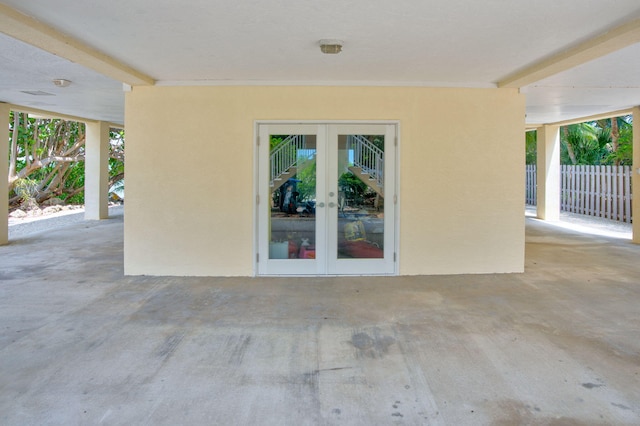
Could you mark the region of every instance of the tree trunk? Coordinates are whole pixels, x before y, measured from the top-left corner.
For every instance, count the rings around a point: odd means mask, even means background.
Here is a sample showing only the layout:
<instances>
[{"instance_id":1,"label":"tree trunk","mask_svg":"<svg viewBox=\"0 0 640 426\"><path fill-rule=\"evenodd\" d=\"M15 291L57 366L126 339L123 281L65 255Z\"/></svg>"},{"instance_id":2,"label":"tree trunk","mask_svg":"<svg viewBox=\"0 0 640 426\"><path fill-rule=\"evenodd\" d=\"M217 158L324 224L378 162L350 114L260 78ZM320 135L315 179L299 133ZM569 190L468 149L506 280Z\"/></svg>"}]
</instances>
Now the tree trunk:
<instances>
[{"instance_id":1,"label":"tree trunk","mask_svg":"<svg viewBox=\"0 0 640 426\"><path fill-rule=\"evenodd\" d=\"M14 113L14 119L12 135L10 155L9 164L8 176L9 180L16 175L16 166L18 147L18 142L20 123L20 114L15 112Z\"/></svg>"},{"instance_id":2,"label":"tree trunk","mask_svg":"<svg viewBox=\"0 0 640 426\"><path fill-rule=\"evenodd\" d=\"M612 152L617 152L619 148L619 131L618 120L616 116L611 119L611 142ZM616 157L615 163L616 167L620 165L620 158Z\"/></svg>"},{"instance_id":3,"label":"tree trunk","mask_svg":"<svg viewBox=\"0 0 640 426\"><path fill-rule=\"evenodd\" d=\"M124 172L112 176L109 180L109 187L113 186L116 183L123 179L124 179Z\"/></svg>"},{"instance_id":4,"label":"tree trunk","mask_svg":"<svg viewBox=\"0 0 640 426\"><path fill-rule=\"evenodd\" d=\"M563 131L567 148L567 152L572 163L572 165L576 165L577 164L577 160L572 146L569 140L569 137L568 126L563 126Z\"/></svg>"}]
</instances>

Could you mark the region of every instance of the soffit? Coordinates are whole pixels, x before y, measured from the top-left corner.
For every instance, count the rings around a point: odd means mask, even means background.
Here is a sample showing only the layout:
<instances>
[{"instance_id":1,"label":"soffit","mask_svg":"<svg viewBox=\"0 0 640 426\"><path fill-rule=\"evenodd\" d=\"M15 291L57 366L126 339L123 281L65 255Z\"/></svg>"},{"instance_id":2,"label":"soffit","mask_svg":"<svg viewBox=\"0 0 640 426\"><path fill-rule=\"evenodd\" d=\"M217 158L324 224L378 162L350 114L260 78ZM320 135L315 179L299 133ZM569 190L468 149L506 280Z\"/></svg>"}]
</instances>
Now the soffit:
<instances>
[{"instance_id":1,"label":"soffit","mask_svg":"<svg viewBox=\"0 0 640 426\"><path fill-rule=\"evenodd\" d=\"M546 123L571 120L577 117L587 117L609 111L628 110L640 103L640 44L636 44L585 64L544 79L521 89L527 98L527 123Z\"/></svg>"},{"instance_id":2,"label":"soffit","mask_svg":"<svg viewBox=\"0 0 640 426\"><path fill-rule=\"evenodd\" d=\"M415 0L367 0L302 2L291 0L246 0L242 2L143 0L80 1L76 0L9 0L4 3L72 37L163 84L330 84L419 85L473 87L493 87L504 78L537 62L640 16L640 4L635 0L539 0L533 1L493 0L479 1ZM537 123L559 121L586 112L601 113L603 108L622 109L639 103L640 73L630 73L615 64L624 55L625 67L640 69L640 57L636 48L629 48L627 55L612 54L527 86L527 121ZM2 58L13 57L14 69L1 71L0 77L12 81L0 87L0 99L14 103L25 102L10 89L20 89L51 91L50 78L68 78L86 93L102 111L92 117L122 122L123 100L120 83L85 69L83 73L73 68L80 66L59 58L4 36L0 38ZM79 94L68 90L55 97L38 101L60 106L68 114L78 109ZM344 39L344 51L338 55L321 55L317 43L322 38ZM91 92L93 85L106 89ZM64 70L74 77L60 75Z\"/></svg>"},{"instance_id":3,"label":"soffit","mask_svg":"<svg viewBox=\"0 0 640 426\"><path fill-rule=\"evenodd\" d=\"M0 33L0 100L17 105L79 117L123 124L124 96L121 83L74 63L8 37ZM69 87L61 88L52 84L52 79L65 78L73 82Z\"/></svg>"}]
</instances>

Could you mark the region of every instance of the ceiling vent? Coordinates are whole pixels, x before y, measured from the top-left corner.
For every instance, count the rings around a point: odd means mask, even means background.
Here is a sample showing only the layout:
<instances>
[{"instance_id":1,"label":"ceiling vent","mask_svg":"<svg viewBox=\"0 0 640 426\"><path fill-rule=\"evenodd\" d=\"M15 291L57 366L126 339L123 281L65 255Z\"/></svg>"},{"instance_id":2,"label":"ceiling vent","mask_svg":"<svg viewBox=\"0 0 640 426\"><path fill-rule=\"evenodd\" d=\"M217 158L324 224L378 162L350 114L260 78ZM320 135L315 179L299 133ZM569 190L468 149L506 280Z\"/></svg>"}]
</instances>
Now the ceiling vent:
<instances>
[{"instance_id":1,"label":"ceiling vent","mask_svg":"<svg viewBox=\"0 0 640 426\"><path fill-rule=\"evenodd\" d=\"M21 91L21 93L23 93L35 96L55 96L54 94L38 90L34 91Z\"/></svg>"}]
</instances>

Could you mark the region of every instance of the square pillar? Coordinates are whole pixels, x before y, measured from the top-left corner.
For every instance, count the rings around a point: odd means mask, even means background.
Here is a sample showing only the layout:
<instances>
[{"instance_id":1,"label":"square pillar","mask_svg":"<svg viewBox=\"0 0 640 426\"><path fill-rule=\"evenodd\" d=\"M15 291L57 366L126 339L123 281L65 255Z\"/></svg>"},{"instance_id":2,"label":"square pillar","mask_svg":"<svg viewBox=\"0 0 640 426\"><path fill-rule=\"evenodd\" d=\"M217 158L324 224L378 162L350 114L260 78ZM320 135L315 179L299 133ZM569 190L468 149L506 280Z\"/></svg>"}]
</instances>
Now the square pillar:
<instances>
[{"instance_id":1,"label":"square pillar","mask_svg":"<svg viewBox=\"0 0 640 426\"><path fill-rule=\"evenodd\" d=\"M640 106L633 107L633 144L632 148L633 152L632 173L632 214L633 218L632 231L632 242L640 244Z\"/></svg>"},{"instance_id":2,"label":"square pillar","mask_svg":"<svg viewBox=\"0 0 640 426\"><path fill-rule=\"evenodd\" d=\"M2 184L0 184L0 214L4 218L0 220L0 245L8 244L8 183L7 183L9 159L9 146L8 142L9 138L9 119L10 109L8 104L0 103L0 152L4 154L0 159L0 174L3 178Z\"/></svg>"},{"instance_id":3,"label":"square pillar","mask_svg":"<svg viewBox=\"0 0 640 426\"><path fill-rule=\"evenodd\" d=\"M109 133L110 128L108 123L102 122L92 122L86 124L85 161L85 219L90 220L98 220L108 218L108 200L109 180L108 167L110 138Z\"/></svg>"},{"instance_id":4,"label":"square pillar","mask_svg":"<svg viewBox=\"0 0 640 426\"><path fill-rule=\"evenodd\" d=\"M545 125L538 129L537 140L537 217L544 220L553 221L559 221L560 215L560 127L556 125Z\"/></svg>"}]
</instances>

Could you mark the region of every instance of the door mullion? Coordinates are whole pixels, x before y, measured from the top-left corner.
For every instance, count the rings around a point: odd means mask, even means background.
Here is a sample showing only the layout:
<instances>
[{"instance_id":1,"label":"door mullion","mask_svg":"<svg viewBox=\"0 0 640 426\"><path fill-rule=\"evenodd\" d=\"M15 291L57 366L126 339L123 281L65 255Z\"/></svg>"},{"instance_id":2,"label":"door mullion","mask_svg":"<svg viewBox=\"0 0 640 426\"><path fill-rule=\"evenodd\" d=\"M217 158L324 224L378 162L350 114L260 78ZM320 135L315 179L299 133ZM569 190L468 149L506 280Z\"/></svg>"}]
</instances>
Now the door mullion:
<instances>
[{"instance_id":1,"label":"door mullion","mask_svg":"<svg viewBox=\"0 0 640 426\"><path fill-rule=\"evenodd\" d=\"M318 125L317 134L316 159L316 253L317 269L316 273L324 276L327 272L327 236L326 229L329 211L327 195L327 146L326 142L328 135L327 133L328 125ZM317 206L322 205L322 207Z\"/></svg>"}]
</instances>

